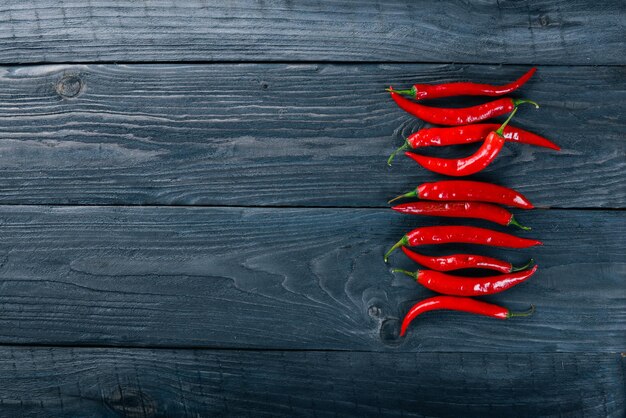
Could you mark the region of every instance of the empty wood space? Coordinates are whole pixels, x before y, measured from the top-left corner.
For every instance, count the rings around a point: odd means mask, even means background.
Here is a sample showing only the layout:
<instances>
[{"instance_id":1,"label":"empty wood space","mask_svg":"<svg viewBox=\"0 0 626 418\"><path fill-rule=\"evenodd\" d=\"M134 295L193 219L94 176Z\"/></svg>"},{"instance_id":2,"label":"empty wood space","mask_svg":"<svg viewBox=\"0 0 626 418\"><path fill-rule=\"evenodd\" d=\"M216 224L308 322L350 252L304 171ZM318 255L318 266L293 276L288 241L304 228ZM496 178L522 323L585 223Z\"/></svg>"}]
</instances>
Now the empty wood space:
<instances>
[{"instance_id":1,"label":"empty wood space","mask_svg":"<svg viewBox=\"0 0 626 418\"><path fill-rule=\"evenodd\" d=\"M102 417L135 416L199 416L218 415L276 417L308 416L314 413L319 416L466 416L468 411L475 415L520 417L562 415L619 416L625 407L623 373L626 362L620 355L542 353L541 357L527 354L402 353L283 351L250 351L87 348L5 348L0 349L0 384L3 388L2 410L5 415L83 416L87 410L90 415Z\"/></svg>"},{"instance_id":2,"label":"empty wood space","mask_svg":"<svg viewBox=\"0 0 626 418\"><path fill-rule=\"evenodd\" d=\"M235 2L154 0L141 2L56 0L30 1L8 0L0 5L0 360L0 416L201 416L622 417L626 412L626 64L626 8L621 1L330 1L314 2L239 0ZM460 80L505 84L535 65L539 72L515 96L536 100L542 108L521 107L513 124L549 138L562 147L561 152L509 143L493 165L473 178L513 187L526 195L539 209L513 212L531 231L521 231L477 221L408 217L389 210L387 200L426 181L440 180L400 154L389 168L385 159L408 135L427 125L397 108L384 88ZM400 321L413 302L434 294L405 277L391 273L391 267L417 268L399 252L384 264L383 252L413 227L438 224L477 225L543 240L542 247L520 250L454 245L424 248L424 253L478 252L522 264L533 256L540 267L535 277L510 291L484 299L518 310L537 306L533 317L501 321L456 313L432 313L415 320L406 338L398 337ZM478 146L423 151L444 156L465 155ZM456 106L482 102L481 98L438 100L433 105Z\"/></svg>"},{"instance_id":3,"label":"empty wood space","mask_svg":"<svg viewBox=\"0 0 626 418\"><path fill-rule=\"evenodd\" d=\"M534 2L433 0L414 2L402 0L350 0L310 2L243 0L225 2L196 0L160 0L139 2L62 0L43 0L37 1L5 0L0 10L4 30L0 36L0 61L5 63L58 62L216 61L399 62L434 62L623 65L626 59L623 53L624 9L621 0L597 2L581 0L538 1Z\"/></svg>"}]
</instances>

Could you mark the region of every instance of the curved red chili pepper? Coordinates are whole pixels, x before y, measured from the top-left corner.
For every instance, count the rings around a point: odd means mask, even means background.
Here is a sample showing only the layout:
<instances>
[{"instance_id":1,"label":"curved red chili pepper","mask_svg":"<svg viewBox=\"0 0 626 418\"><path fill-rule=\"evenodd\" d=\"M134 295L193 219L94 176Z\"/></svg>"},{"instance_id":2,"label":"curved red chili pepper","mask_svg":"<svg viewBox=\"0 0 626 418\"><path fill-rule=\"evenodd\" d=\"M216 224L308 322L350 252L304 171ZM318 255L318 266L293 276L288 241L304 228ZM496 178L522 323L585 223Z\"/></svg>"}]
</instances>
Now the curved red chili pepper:
<instances>
[{"instance_id":1,"label":"curved red chili pepper","mask_svg":"<svg viewBox=\"0 0 626 418\"><path fill-rule=\"evenodd\" d=\"M533 268L517 272L488 277L475 278L456 276L436 271L428 270L419 270L412 272L400 269L394 269L391 271L403 273L411 277L423 286L435 292L446 295L459 296L479 296L495 294L502 292L523 282L530 278L537 271L538 267L536 264Z\"/></svg>"},{"instance_id":2,"label":"curved red chili pepper","mask_svg":"<svg viewBox=\"0 0 626 418\"><path fill-rule=\"evenodd\" d=\"M443 127L423 128L412 134L406 139L404 144L392 153L386 163L390 166L393 159L398 152L424 147L433 146L437 147L441 146L460 145L477 142L485 139L490 132L498 129L499 124L477 124L452 127ZM528 131L509 125L504 128L503 135L506 141L526 144L553 149L559 151L561 148L551 141L545 138Z\"/></svg>"},{"instance_id":3,"label":"curved red chili pepper","mask_svg":"<svg viewBox=\"0 0 626 418\"><path fill-rule=\"evenodd\" d=\"M448 271L466 269L484 269L496 271L503 273L510 273L524 270L530 267L534 262L533 258L523 266L517 267L508 262L494 258L480 255L466 254L454 254L446 256L433 257L420 254L411 250L406 247L401 247L401 249L407 257L419 264L432 270L441 271Z\"/></svg>"},{"instance_id":4,"label":"curved red chili pepper","mask_svg":"<svg viewBox=\"0 0 626 418\"><path fill-rule=\"evenodd\" d=\"M426 312L437 310L449 310L466 312L495 318L504 320L515 317L525 317L533 314L535 309L533 304L528 311L522 312L512 312L507 308L465 297L449 296L437 296L420 301L415 304L404 317L401 327L400 336L404 336L409 325L416 317Z\"/></svg>"},{"instance_id":5,"label":"curved red chili pepper","mask_svg":"<svg viewBox=\"0 0 626 418\"><path fill-rule=\"evenodd\" d=\"M416 228L405 235L383 256L386 263L389 255L396 249L403 246L413 246L437 244L454 243L474 244L505 247L512 248L525 248L538 245L543 245L541 241L517 237L509 234L483 228L468 226L431 226Z\"/></svg>"},{"instance_id":6,"label":"curved red chili pepper","mask_svg":"<svg viewBox=\"0 0 626 418\"><path fill-rule=\"evenodd\" d=\"M441 174L452 176L465 176L477 173L487 167L496 157L504 146L505 139L502 134L504 129L516 112L516 107L503 124L499 127L497 131L490 132L480 148L473 154L468 157L456 159L449 159L425 156L409 152L404 153L409 157L428 170Z\"/></svg>"},{"instance_id":7,"label":"curved red chili pepper","mask_svg":"<svg viewBox=\"0 0 626 418\"><path fill-rule=\"evenodd\" d=\"M409 198L414 197L425 200L446 201L478 201L495 203L527 209L531 209L534 207L528 199L516 191L502 186L482 182L463 180L448 180L443 181L423 183L414 190L391 199L388 203L403 198Z\"/></svg>"},{"instance_id":8,"label":"curved red chili pepper","mask_svg":"<svg viewBox=\"0 0 626 418\"><path fill-rule=\"evenodd\" d=\"M479 105L465 108L441 108L425 106L411 101L391 91L391 97L401 109L429 123L441 125L464 125L473 123L492 118L509 113L522 103L530 103L534 105L538 108L538 104L532 101L523 99L502 98L494 101Z\"/></svg>"},{"instance_id":9,"label":"curved red chili pepper","mask_svg":"<svg viewBox=\"0 0 626 418\"><path fill-rule=\"evenodd\" d=\"M437 127L421 129L407 138L409 148L416 148L430 146L441 146L467 144L482 140L491 132L498 129L499 125L495 124L483 123L485 124L477 124L443 128ZM508 125L504 130L503 135L507 141L521 143L560 150L559 146L545 138L523 129Z\"/></svg>"},{"instance_id":10,"label":"curved red chili pepper","mask_svg":"<svg viewBox=\"0 0 626 418\"><path fill-rule=\"evenodd\" d=\"M457 82L437 84L436 85L428 84L414 84L412 88L408 90L395 90L396 93L410 96L412 98L417 100L430 99L454 96L501 96L512 92L516 90L526 83L536 72L536 68L534 66L526 73L516 80L508 84L501 86L468 82Z\"/></svg>"},{"instance_id":11,"label":"curved red chili pepper","mask_svg":"<svg viewBox=\"0 0 626 418\"><path fill-rule=\"evenodd\" d=\"M480 202L439 202L422 201L400 204L390 208L403 214L467 218L482 219L506 226L513 225L525 230L532 229L518 223L513 214L506 209L492 204Z\"/></svg>"}]
</instances>

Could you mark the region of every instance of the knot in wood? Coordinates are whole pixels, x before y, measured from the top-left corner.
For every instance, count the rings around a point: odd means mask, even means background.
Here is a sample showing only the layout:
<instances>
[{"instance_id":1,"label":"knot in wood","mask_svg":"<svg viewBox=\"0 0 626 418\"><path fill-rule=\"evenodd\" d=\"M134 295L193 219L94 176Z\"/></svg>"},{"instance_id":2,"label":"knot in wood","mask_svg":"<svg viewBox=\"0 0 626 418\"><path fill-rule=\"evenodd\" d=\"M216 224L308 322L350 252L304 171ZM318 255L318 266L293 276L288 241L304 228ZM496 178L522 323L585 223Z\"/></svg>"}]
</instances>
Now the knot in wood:
<instances>
[{"instance_id":1,"label":"knot in wood","mask_svg":"<svg viewBox=\"0 0 626 418\"><path fill-rule=\"evenodd\" d=\"M368 315L373 318L377 318L381 316L382 314L382 309L379 307L375 305L373 305L368 308Z\"/></svg>"},{"instance_id":2,"label":"knot in wood","mask_svg":"<svg viewBox=\"0 0 626 418\"><path fill-rule=\"evenodd\" d=\"M56 83L56 90L58 94L62 97L67 98L71 98L75 97L79 94L83 87L83 83L79 76L75 75L66 75Z\"/></svg>"},{"instance_id":3,"label":"knot in wood","mask_svg":"<svg viewBox=\"0 0 626 418\"><path fill-rule=\"evenodd\" d=\"M105 401L107 405L121 416L132 418L136 417L139 418L151 417L156 416L156 405L155 401L141 390L137 388L133 387L118 386Z\"/></svg>"},{"instance_id":4,"label":"knot in wood","mask_svg":"<svg viewBox=\"0 0 626 418\"><path fill-rule=\"evenodd\" d=\"M382 343L388 346L397 346L403 343L404 339L399 337L399 332L400 324L398 320L394 318L388 318L381 322L379 333Z\"/></svg>"}]
</instances>

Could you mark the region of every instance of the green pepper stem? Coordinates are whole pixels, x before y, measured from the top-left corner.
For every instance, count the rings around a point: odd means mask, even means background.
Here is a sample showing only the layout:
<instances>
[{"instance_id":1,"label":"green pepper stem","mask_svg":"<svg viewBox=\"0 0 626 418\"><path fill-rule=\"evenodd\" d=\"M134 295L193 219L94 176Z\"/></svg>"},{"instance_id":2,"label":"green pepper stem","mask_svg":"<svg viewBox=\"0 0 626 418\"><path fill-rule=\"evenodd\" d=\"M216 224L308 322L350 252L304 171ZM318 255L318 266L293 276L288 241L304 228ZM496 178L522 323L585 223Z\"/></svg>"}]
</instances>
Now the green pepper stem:
<instances>
[{"instance_id":1,"label":"green pepper stem","mask_svg":"<svg viewBox=\"0 0 626 418\"><path fill-rule=\"evenodd\" d=\"M395 273L401 273L405 274L410 277L411 277L416 280L417 280L418 273L417 272L413 272L401 269L392 269L392 272Z\"/></svg>"},{"instance_id":2,"label":"green pepper stem","mask_svg":"<svg viewBox=\"0 0 626 418\"><path fill-rule=\"evenodd\" d=\"M513 215L512 215L510 220L508 224L506 225L508 226L512 225L524 230L528 231L532 229L531 227L528 227L521 224L517 221Z\"/></svg>"},{"instance_id":3,"label":"green pepper stem","mask_svg":"<svg viewBox=\"0 0 626 418\"><path fill-rule=\"evenodd\" d=\"M400 152L411 148L409 142L405 140L405 143L400 147L393 152L390 156L387 161L387 165L390 166L392 161L398 152Z\"/></svg>"},{"instance_id":4,"label":"green pepper stem","mask_svg":"<svg viewBox=\"0 0 626 418\"><path fill-rule=\"evenodd\" d=\"M418 195L417 190L414 190L398 196L388 201L388 205L389 204L395 201L403 198L418 197Z\"/></svg>"},{"instance_id":5,"label":"green pepper stem","mask_svg":"<svg viewBox=\"0 0 626 418\"><path fill-rule=\"evenodd\" d=\"M524 317L532 315L535 311L535 306L533 305L532 304L529 310L522 312L513 312L509 311L507 314L507 318L520 317Z\"/></svg>"},{"instance_id":6,"label":"green pepper stem","mask_svg":"<svg viewBox=\"0 0 626 418\"><path fill-rule=\"evenodd\" d=\"M387 88L386 91L391 92L398 94L405 95L415 98L416 94L415 88L399 90L394 90L394 89L390 87L391 88Z\"/></svg>"},{"instance_id":7,"label":"green pepper stem","mask_svg":"<svg viewBox=\"0 0 626 418\"><path fill-rule=\"evenodd\" d=\"M525 270L532 266L535 262L534 259L531 258L525 265L519 266L512 266L511 270L510 271L511 273Z\"/></svg>"},{"instance_id":8,"label":"green pepper stem","mask_svg":"<svg viewBox=\"0 0 626 418\"><path fill-rule=\"evenodd\" d=\"M400 247L408 245L408 237L405 235L384 255L384 259L385 263L387 263L389 255L395 250Z\"/></svg>"},{"instance_id":9,"label":"green pepper stem","mask_svg":"<svg viewBox=\"0 0 626 418\"><path fill-rule=\"evenodd\" d=\"M508 124L517 111L518 108L516 106L514 109L505 121L498 129L496 132L499 136L503 136L503 132L505 128Z\"/></svg>"},{"instance_id":10,"label":"green pepper stem","mask_svg":"<svg viewBox=\"0 0 626 418\"><path fill-rule=\"evenodd\" d=\"M525 99L512 99L512 101L515 107L517 107L521 104L527 103L532 104L537 108L539 108L539 104L533 101Z\"/></svg>"}]
</instances>

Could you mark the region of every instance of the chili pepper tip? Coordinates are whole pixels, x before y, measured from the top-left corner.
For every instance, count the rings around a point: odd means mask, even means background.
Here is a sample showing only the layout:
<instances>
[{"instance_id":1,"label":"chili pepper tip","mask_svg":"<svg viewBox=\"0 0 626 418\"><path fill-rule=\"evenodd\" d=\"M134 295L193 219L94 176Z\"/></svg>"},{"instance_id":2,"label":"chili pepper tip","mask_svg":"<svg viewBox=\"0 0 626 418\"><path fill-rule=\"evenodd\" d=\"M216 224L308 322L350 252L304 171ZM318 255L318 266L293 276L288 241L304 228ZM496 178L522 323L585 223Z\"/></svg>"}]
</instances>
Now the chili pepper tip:
<instances>
[{"instance_id":1,"label":"chili pepper tip","mask_svg":"<svg viewBox=\"0 0 626 418\"><path fill-rule=\"evenodd\" d=\"M518 108L516 106L511 113L502 125L497 129L496 133L500 136L502 137L503 136L503 132L505 128L516 113Z\"/></svg>"},{"instance_id":2,"label":"chili pepper tip","mask_svg":"<svg viewBox=\"0 0 626 418\"><path fill-rule=\"evenodd\" d=\"M525 265L519 266L512 266L512 267L510 271L511 273L525 270L530 267L535 263L534 259L531 258Z\"/></svg>"},{"instance_id":3,"label":"chili pepper tip","mask_svg":"<svg viewBox=\"0 0 626 418\"><path fill-rule=\"evenodd\" d=\"M528 227L521 224L516 220L514 216L511 216L511 218L507 226L511 226L512 225L524 230L528 231L532 229L531 227Z\"/></svg>"},{"instance_id":4,"label":"chili pepper tip","mask_svg":"<svg viewBox=\"0 0 626 418\"><path fill-rule=\"evenodd\" d=\"M390 250L385 253L384 258L385 264L386 262L387 264L389 255L396 249L400 247L408 245L408 238L405 234Z\"/></svg>"},{"instance_id":5,"label":"chili pepper tip","mask_svg":"<svg viewBox=\"0 0 626 418\"><path fill-rule=\"evenodd\" d=\"M391 92L398 94L410 96L410 97L415 98L416 96L416 91L415 87L413 87L410 89L399 90L395 90L390 87L391 88L386 89L386 91Z\"/></svg>"},{"instance_id":6,"label":"chili pepper tip","mask_svg":"<svg viewBox=\"0 0 626 418\"><path fill-rule=\"evenodd\" d=\"M416 197L417 197L417 191L414 190L398 196L388 201L388 205L389 204L395 201L403 198Z\"/></svg>"},{"instance_id":7,"label":"chili pepper tip","mask_svg":"<svg viewBox=\"0 0 626 418\"><path fill-rule=\"evenodd\" d=\"M410 149L410 145L409 145L408 141L405 140L405 143L400 147L393 152L390 156L387 161L387 165L390 166L392 161L398 152Z\"/></svg>"},{"instance_id":8,"label":"chili pepper tip","mask_svg":"<svg viewBox=\"0 0 626 418\"><path fill-rule=\"evenodd\" d=\"M531 104L535 106L535 108L539 108L540 106L536 102L526 99L512 99L513 103L515 107L519 106L521 104L527 103Z\"/></svg>"},{"instance_id":9,"label":"chili pepper tip","mask_svg":"<svg viewBox=\"0 0 626 418\"><path fill-rule=\"evenodd\" d=\"M510 310L507 314L507 318L518 317L522 317L531 316L535 311L535 305L531 304L531 308L526 311L522 312L510 312Z\"/></svg>"},{"instance_id":10,"label":"chili pepper tip","mask_svg":"<svg viewBox=\"0 0 626 418\"><path fill-rule=\"evenodd\" d=\"M417 280L417 276L418 274L417 272L413 272L402 269L392 269L392 272L395 273L402 273Z\"/></svg>"}]
</instances>

